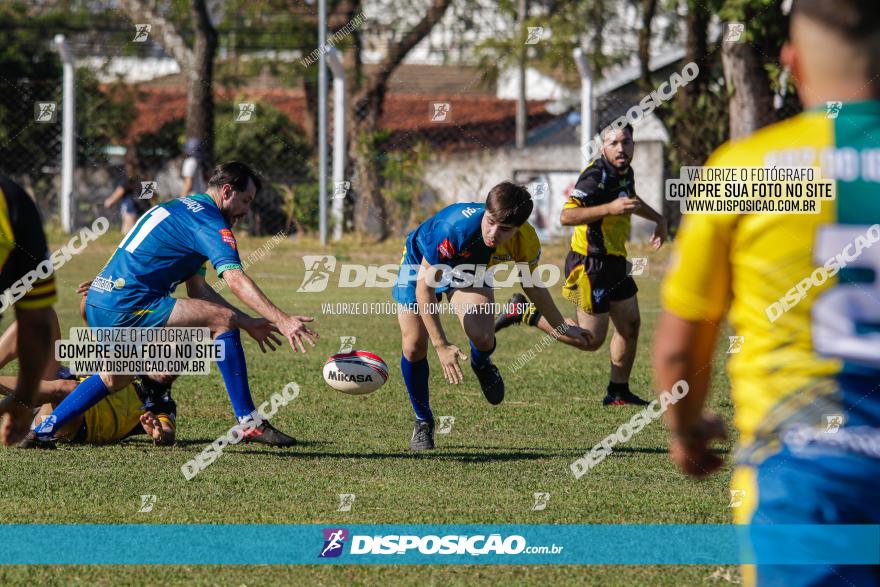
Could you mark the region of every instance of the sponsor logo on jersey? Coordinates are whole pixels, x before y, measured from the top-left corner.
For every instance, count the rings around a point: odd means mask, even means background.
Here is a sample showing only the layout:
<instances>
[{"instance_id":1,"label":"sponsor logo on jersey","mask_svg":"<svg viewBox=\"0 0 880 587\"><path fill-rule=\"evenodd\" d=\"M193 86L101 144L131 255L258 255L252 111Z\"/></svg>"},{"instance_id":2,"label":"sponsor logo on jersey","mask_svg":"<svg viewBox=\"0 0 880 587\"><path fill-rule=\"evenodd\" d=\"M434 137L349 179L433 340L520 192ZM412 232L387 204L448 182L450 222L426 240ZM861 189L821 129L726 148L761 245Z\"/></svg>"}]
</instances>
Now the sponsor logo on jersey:
<instances>
[{"instance_id":1,"label":"sponsor logo on jersey","mask_svg":"<svg viewBox=\"0 0 880 587\"><path fill-rule=\"evenodd\" d=\"M204 206L200 203L193 199L188 197L183 197L185 198L181 198L181 202L193 213L197 213L204 210Z\"/></svg>"},{"instance_id":2,"label":"sponsor logo on jersey","mask_svg":"<svg viewBox=\"0 0 880 587\"><path fill-rule=\"evenodd\" d=\"M106 278L99 276L92 281L90 288L91 289L99 291L110 292L115 288L115 281L111 278ZM124 279L123 284L124 286Z\"/></svg>"},{"instance_id":3,"label":"sponsor logo on jersey","mask_svg":"<svg viewBox=\"0 0 880 587\"><path fill-rule=\"evenodd\" d=\"M237 244L234 236L231 230L225 228L219 230L221 237L224 242L230 246L235 250L237 250Z\"/></svg>"},{"instance_id":4,"label":"sponsor logo on jersey","mask_svg":"<svg viewBox=\"0 0 880 587\"><path fill-rule=\"evenodd\" d=\"M444 239L437 248L441 260L450 260L454 257L456 253L455 249L453 245L449 239Z\"/></svg>"}]
</instances>

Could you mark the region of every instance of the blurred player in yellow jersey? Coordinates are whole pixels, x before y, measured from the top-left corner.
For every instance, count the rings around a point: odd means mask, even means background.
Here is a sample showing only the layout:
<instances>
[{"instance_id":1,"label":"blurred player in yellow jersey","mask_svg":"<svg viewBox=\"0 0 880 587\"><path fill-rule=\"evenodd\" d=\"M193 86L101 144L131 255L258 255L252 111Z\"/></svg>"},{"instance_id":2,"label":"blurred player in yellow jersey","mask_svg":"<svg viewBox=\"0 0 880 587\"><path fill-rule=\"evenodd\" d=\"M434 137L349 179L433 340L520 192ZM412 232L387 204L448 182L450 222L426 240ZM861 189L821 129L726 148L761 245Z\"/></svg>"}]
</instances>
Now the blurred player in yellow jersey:
<instances>
[{"instance_id":1,"label":"blurred player in yellow jersey","mask_svg":"<svg viewBox=\"0 0 880 587\"><path fill-rule=\"evenodd\" d=\"M819 214L687 214L676 242L675 260L662 288L663 311L655 338L654 359L658 387L667 390L679 379L688 381L690 392L669 410L666 417L671 430L670 455L675 464L691 475L704 476L717 470L723 461L708 448L711 440L724 434L723 423L704 408L719 327L726 315L740 342L740 352L732 354L728 366L740 440L732 486L744 503L733 511L738 524L879 524L880 512L877 485L880 477L880 100L880 5L874 0L794 0L788 41L780 59L790 70L806 112L718 148L706 165L717 167L821 167L823 177L836 180L836 201L822 200ZM765 565L744 568L746 583L762 585L880 585L878 567L818 564L813 566Z\"/></svg>"},{"instance_id":2,"label":"blurred player in yellow jersey","mask_svg":"<svg viewBox=\"0 0 880 587\"><path fill-rule=\"evenodd\" d=\"M52 305L56 300L54 267L49 259L48 249L40 215L32 199L20 186L5 176L0 176L0 294L0 313L14 303L15 318L23 325L17 344L22 348L21 372L14 390L0 402L0 442L8 445L17 443L27 432L31 417L33 400L39 386L40 378L50 354L50 314Z\"/></svg>"}]
</instances>

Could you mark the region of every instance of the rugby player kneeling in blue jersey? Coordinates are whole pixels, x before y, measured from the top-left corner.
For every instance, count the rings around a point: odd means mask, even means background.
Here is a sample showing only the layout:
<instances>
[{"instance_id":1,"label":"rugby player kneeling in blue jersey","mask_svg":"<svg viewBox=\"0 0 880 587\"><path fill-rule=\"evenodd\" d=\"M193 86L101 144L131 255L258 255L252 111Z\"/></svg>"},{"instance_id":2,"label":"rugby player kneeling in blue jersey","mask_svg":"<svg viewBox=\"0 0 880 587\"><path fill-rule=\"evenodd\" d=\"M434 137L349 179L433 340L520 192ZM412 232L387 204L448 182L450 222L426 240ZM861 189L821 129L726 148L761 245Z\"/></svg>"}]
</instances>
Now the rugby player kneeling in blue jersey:
<instances>
[{"instance_id":1,"label":"rugby player kneeling in blue jersey","mask_svg":"<svg viewBox=\"0 0 880 587\"><path fill-rule=\"evenodd\" d=\"M239 329L243 329L259 343L261 350L273 350L282 343L275 332L287 338L294 352L305 352L304 341L313 346L318 335L305 324L314 318L287 314L272 303L254 282L244 273L231 226L246 214L261 185L255 173L245 163L229 162L217 167L209 180L207 192L177 199L156 206L146 213L124 238L111 258L90 286L85 305L86 318L90 327L209 327L213 338L224 343L225 358L217 362L236 416L241 424L248 421L255 409L248 382L247 369ZM124 388L134 377L103 372L86 378L22 443L22 447L53 446L55 432L110 394ZM236 296L263 318L253 318L231 305L208 286L200 269L208 260ZM265 422L246 434L246 440L278 446L292 446L296 441ZM177 285L186 280L188 299L176 299L171 296Z\"/></svg>"},{"instance_id":2,"label":"rugby player kneeling in blue jersey","mask_svg":"<svg viewBox=\"0 0 880 587\"><path fill-rule=\"evenodd\" d=\"M411 450L434 449L434 419L429 404L427 346L429 338L437 352L446 380L453 384L462 383L463 375L457 361L469 358L448 340L441 324L437 304L442 293L446 293L470 341L470 364L480 383L484 396L493 406L502 402L505 392L502 377L490 358L495 349L494 318L494 295L488 279L478 283L477 277L490 266L505 262L527 263L533 275L540 257L540 244L534 229L527 221L533 209L532 197L524 187L508 182L502 182L491 189L485 203L460 203L449 206L424 222L408 235L397 282L393 289L393 297L400 304L398 316L402 339L401 370L416 417L415 428L409 445ZM523 290L546 319L550 333L559 340L583 349L588 348L591 341L590 332L564 320L547 289L540 284L523 280ZM472 272L473 280L462 279L462 270Z\"/></svg>"}]
</instances>

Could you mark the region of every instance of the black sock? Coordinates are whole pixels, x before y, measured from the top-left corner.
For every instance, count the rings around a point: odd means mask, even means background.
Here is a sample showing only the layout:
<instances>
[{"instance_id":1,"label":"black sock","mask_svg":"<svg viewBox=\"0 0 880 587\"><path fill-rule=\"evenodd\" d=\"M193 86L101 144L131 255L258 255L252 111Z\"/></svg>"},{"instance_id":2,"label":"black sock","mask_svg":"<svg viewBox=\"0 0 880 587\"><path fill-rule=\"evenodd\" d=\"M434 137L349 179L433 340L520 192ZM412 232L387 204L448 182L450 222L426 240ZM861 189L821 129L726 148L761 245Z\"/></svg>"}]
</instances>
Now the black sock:
<instances>
[{"instance_id":1,"label":"black sock","mask_svg":"<svg viewBox=\"0 0 880 587\"><path fill-rule=\"evenodd\" d=\"M535 326L540 319L541 315L537 309L534 304L529 304L523 315L523 321L526 325L531 326Z\"/></svg>"},{"instance_id":2,"label":"black sock","mask_svg":"<svg viewBox=\"0 0 880 587\"><path fill-rule=\"evenodd\" d=\"M618 396L629 392L629 387L628 382L622 383L615 383L610 381L607 388L608 394L614 396Z\"/></svg>"}]
</instances>

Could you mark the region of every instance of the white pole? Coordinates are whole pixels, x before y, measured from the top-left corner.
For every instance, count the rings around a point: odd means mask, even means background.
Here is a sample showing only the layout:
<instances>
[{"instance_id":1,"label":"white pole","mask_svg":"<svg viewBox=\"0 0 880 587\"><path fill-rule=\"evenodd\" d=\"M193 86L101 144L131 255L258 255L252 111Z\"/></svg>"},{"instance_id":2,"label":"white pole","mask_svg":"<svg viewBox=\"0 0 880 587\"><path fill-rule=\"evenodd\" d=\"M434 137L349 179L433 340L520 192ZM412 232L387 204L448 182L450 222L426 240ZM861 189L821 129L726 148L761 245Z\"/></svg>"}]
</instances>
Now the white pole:
<instances>
[{"instance_id":1,"label":"white pole","mask_svg":"<svg viewBox=\"0 0 880 587\"><path fill-rule=\"evenodd\" d=\"M590 163L585 153L587 146L592 139L594 131L593 116L592 91L592 77L588 62L582 49L574 48L573 55L581 80L581 151L584 156L585 163Z\"/></svg>"},{"instance_id":2,"label":"white pole","mask_svg":"<svg viewBox=\"0 0 880 587\"><path fill-rule=\"evenodd\" d=\"M333 234L333 241L341 240L343 232L344 198L337 195L338 186L345 181L346 157L346 79L343 65L335 48L332 48L328 53L328 63L333 75L334 115L333 163L332 172L334 187L334 197L332 202Z\"/></svg>"},{"instance_id":3,"label":"white pole","mask_svg":"<svg viewBox=\"0 0 880 587\"><path fill-rule=\"evenodd\" d=\"M318 103L319 165L319 215L320 241L322 245L327 245L327 95L328 91L327 82L326 60L325 56L326 50L326 0L319 0L318 4L319 22L319 77L318 81L319 89Z\"/></svg>"},{"instance_id":4,"label":"white pole","mask_svg":"<svg viewBox=\"0 0 880 587\"><path fill-rule=\"evenodd\" d=\"M68 233L72 232L74 228L74 173L75 151L75 61L63 35L55 35L54 40L63 63L63 105L62 170L60 202L61 206L61 218L63 230Z\"/></svg>"}]
</instances>

